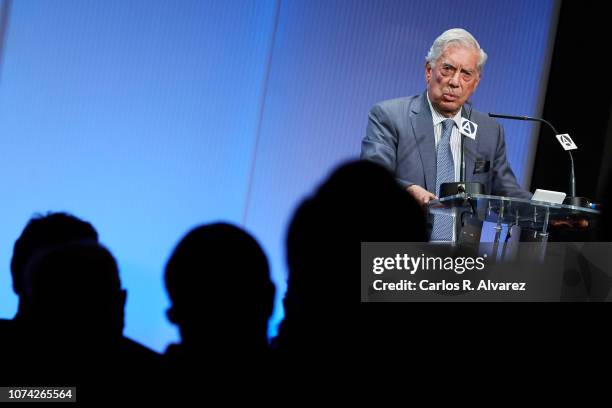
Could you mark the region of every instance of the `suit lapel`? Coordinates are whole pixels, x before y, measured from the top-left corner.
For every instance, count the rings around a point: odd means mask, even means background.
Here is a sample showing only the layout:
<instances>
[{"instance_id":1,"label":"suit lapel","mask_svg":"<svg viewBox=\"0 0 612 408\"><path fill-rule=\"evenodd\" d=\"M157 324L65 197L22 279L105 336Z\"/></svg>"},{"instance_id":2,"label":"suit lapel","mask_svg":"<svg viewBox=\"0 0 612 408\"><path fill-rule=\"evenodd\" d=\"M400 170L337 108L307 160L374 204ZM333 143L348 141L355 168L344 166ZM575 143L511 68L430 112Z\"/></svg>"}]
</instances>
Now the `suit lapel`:
<instances>
[{"instance_id":1,"label":"suit lapel","mask_svg":"<svg viewBox=\"0 0 612 408\"><path fill-rule=\"evenodd\" d=\"M435 139L433 125L433 121L430 109L428 105L426 94L424 92L412 105L412 113L411 120L417 144L422 161L426 184L425 188L429 191L435 193L436 171L436 162Z\"/></svg>"}]
</instances>

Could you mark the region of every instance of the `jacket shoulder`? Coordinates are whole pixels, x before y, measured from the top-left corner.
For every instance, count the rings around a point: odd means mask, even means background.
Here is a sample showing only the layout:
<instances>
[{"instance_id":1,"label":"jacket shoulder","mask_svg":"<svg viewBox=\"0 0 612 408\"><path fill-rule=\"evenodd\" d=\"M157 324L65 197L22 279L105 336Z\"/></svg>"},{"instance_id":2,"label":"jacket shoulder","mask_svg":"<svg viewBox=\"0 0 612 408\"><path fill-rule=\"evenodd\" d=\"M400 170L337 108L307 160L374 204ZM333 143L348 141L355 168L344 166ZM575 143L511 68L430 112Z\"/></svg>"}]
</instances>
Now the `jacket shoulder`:
<instances>
[{"instance_id":1,"label":"jacket shoulder","mask_svg":"<svg viewBox=\"0 0 612 408\"><path fill-rule=\"evenodd\" d=\"M385 100L377 103L370 110L371 114L376 114L378 115L383 114L388 117L402 117L408 110L418 106L419 100L420 95L412 95L414 96L403 97Z\"/></svg>"},{"instance_id":2,"label":"jacket shoulder","mask_svg":"<svg viewBox=\"0 0 612 408\"><path fill-rule=\"evenodd\" d=\"M412 96L395 98L381 101L375 104L373 108L378 107L384 110L391 110L404 107L409 106L418 98L421 96L419 95L414 95Z\"/></svg>"}]
</instances>

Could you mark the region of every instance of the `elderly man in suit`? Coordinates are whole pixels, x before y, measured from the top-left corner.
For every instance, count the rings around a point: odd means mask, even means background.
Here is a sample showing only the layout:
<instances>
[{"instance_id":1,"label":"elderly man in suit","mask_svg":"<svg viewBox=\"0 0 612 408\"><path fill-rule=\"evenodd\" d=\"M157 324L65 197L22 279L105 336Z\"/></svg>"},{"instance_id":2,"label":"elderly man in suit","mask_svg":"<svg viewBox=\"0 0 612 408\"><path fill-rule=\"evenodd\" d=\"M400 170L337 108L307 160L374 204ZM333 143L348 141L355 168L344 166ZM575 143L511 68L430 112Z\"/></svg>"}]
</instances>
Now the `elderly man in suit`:
<instances>
[{"instance_id":1,"label":"elderly man in suit","mask_svg":"<svg viewBox=\"0 0 612 408\"><path fill-rule=\"evenodd\" d=\"M466 181L484 183L485 193L513 197L530 198L531 194L520 187L507 161L503 128L494 120L482 113L472 110L471 105L464 106L478 86L487 56L473 36L463 29L451 29L441 34L434 42L426 58L425 75L427 90L423 94L379 102L370 111L366 135L362 143L361 157L381 164L393 172L397 180L423 206L438 196L440 185L446 182L459 181L460 163L460 131L464 117L477 125L475 138L464 137ZM452 239L452 229L446 217L436 216L431 234L431 240L447 241Z\"/></svg>"}]
</instances>

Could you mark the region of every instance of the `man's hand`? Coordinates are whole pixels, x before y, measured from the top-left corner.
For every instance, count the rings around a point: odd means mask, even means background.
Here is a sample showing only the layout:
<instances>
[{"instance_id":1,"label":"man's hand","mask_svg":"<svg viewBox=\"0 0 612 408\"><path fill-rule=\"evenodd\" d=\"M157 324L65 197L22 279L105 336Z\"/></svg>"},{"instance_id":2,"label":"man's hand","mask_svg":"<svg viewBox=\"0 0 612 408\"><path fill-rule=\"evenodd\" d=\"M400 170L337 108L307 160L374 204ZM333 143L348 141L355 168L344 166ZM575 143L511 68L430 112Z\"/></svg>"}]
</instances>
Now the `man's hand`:
<instances>
[{"instance_id":1,"label":"man's hand","mask_svg":"<svg viewBox=\"0 0 612 408\"><path fill-rule=\"evenodd\" d=\"M433 194L422 187L415 184L408 187L407 190L413 197L421 207L425 208L430 201L437 199L437 197Z\"/></svg>"}]
</instances>

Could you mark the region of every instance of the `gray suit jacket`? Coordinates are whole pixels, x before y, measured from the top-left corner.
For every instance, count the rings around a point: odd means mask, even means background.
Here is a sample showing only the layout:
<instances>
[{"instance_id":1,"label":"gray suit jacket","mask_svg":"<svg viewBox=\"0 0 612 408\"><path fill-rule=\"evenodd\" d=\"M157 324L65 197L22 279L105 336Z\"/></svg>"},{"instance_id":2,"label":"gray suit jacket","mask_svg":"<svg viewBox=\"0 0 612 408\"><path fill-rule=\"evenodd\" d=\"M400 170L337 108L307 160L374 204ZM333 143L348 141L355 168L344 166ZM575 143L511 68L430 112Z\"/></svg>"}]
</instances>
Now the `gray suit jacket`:
<instances>
[{"instance_id":1,"label":"gray suit jacket","mask_svg":"<svg viewBox=\"0 0 612 408\"><path fill-rule=\"evenodd\" d=\"M436 158L435 141L432 117L426 94L384 101L375 105L370 111L366 135L362 142L361 158L381 164L392 172L400 184L405 187L415 183L435 194L436 168ZM484 183L486 194L526 198L531 198L531 194L519 186L507 160L503 128L496 121L484 114L473 109L470 120L478 124L476 140L464 137L466 172L466 181Z\"/></svg>"}]
</instances>

